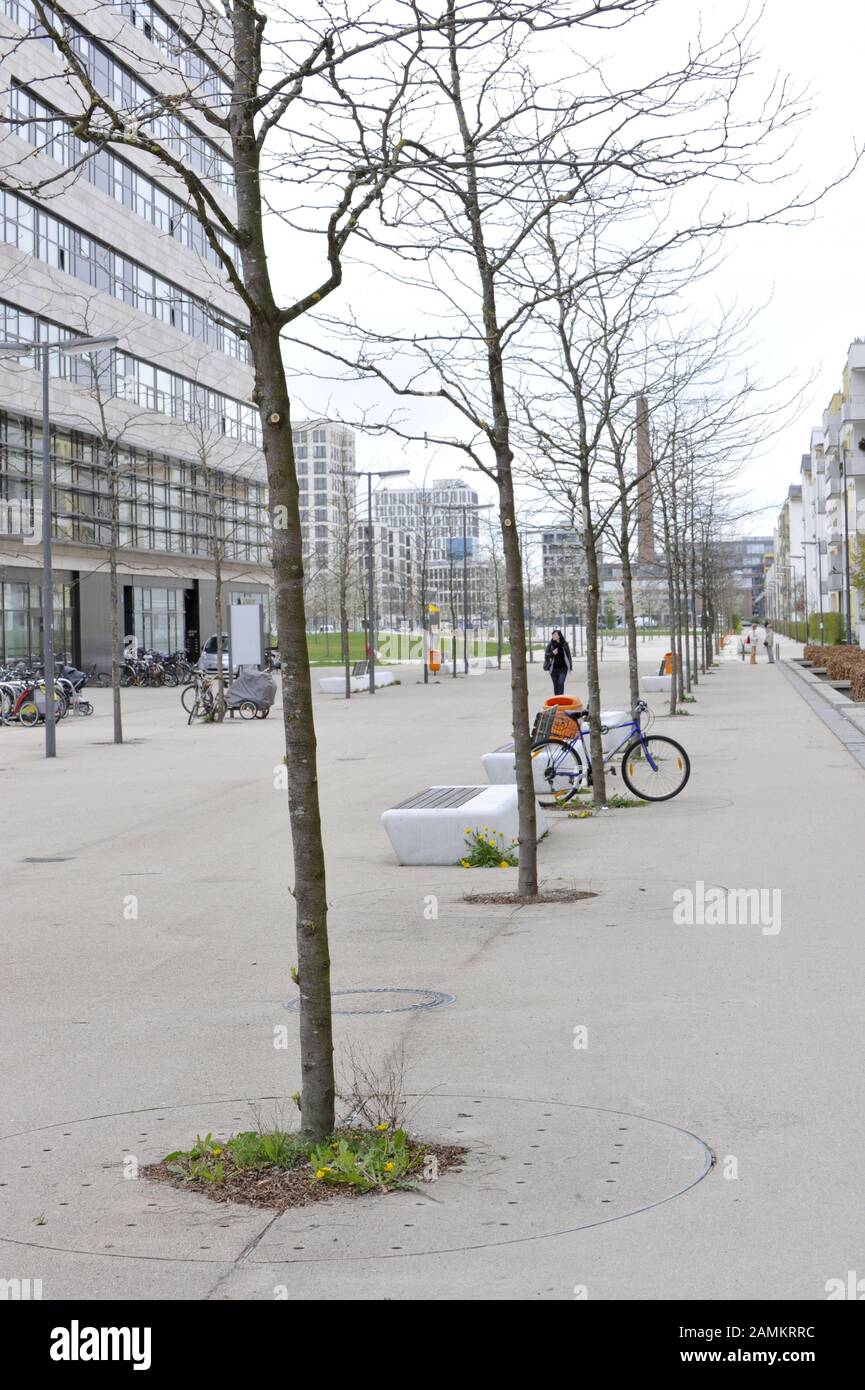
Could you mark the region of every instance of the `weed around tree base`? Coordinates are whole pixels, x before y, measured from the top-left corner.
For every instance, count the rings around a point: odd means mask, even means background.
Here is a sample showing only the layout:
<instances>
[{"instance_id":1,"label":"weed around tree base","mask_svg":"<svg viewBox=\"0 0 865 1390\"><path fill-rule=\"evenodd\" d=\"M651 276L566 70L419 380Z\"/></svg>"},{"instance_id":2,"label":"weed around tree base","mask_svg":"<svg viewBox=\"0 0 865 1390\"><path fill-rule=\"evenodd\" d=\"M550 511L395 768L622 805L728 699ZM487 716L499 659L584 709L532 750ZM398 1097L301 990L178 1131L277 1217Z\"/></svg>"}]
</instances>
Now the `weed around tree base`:
<instances>
[{"instance_id":1,"label":"weed around tree base","mask_svg":"<svg viewBox=\"0 0 865 1390\"><path fill-rule=\"evenodd\" d=\"M278 1132L273 1134L242 1133L224 1141L200 1135L191 1149L174 1153L141 1169L142 1176L223 1203L231 1202L280 1211L341 1197L388 1193L429 1183L447 1170L461 1165L467 1150L463 1147L416 1140L399 1131L381 1132L389 1127L381 1125L380 1132L354 1129L338 1130L327 1144L317 1144L298 1135Z\"/></svg>"},{"instance_id":2,"label":"weed around tree base","mask_svg":"<svg viewBox=\"0 0 865 1390\"><path fill-rule=\"evenodd\" d=\"M556 889L533 896L521 896L516 893L471 893L463 895L463 901L471 904L525 906L559 903L572 903L597 897L595 892L567 889Z\"/></svg>"}]
</instances>

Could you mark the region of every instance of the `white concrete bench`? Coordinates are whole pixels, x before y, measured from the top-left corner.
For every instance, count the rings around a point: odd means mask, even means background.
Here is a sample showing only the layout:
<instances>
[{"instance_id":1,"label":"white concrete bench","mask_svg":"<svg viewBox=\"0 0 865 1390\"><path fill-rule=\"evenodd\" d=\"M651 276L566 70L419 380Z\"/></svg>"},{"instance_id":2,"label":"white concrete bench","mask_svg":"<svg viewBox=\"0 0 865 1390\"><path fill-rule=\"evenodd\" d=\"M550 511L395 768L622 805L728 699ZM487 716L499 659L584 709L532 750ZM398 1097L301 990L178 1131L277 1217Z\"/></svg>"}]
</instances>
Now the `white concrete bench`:
<instances>
[{"instance_id":1,"label":"white concrete bench","mask_svg":"<svg viewBox=\"0 0 865 1390\"><path fill-rule=\"evenodd\" d=\"M515 765L514 742L511 740L496 749L483 755L481 759L488 782L492 785L515 784ZM543 767L540 760L535 760L533 766L534 788L539 795L549 790L543 775Z\"/></svg>"},{"instance_id":2,"label":"white concrete bench","mask_svg":"<svg viewBox=\"0 0 865 1390\"><path fill-rule=\"evenodd\" d=\"M484 827L499 835L505 849L518 839L517 791L515 785L475 786L447 786L435 785L382 813L382 821L399 863L405 865L456 865L470 853L466 838L466 829L483 831ZM537 809L537 835L542 836L547 827L542 813Z\"/></svg>"},{"instance_id":3,"label":"white concrete bench","mask_svg":"<svg viewBox=\"0 0 865 1390\"><path fill-rule=\"evenodd\" d=\"M671 688L672 678L671 674L662 675L640 676L640 686L644 692L657 692L664 691L669 692Z\"/></svg>"},{"instance_id":4,"label":"white concrete bench","mask_svg":"<svg viewBox=\"0 0 865 1390\"><path fill-rule=\"evenodd\" d=\"M320 690L324 693L340 695L345 695L345 674L323 677L319 679ZM369 674L360 676L351 676L349 681L351 693L357 693L369 690ZM377 670L375 676L376 689L393 684L396 678L391 671Z\"/></svg>"}]
</instances>

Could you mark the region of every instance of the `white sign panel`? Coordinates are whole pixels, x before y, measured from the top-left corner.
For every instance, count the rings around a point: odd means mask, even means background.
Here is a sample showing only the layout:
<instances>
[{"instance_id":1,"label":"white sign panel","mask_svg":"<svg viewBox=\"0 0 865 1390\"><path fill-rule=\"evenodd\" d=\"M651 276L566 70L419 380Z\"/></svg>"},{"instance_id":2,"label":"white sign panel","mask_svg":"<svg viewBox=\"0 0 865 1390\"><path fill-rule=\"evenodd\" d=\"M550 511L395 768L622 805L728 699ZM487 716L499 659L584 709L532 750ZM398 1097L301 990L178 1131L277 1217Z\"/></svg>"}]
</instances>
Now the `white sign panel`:
<instances>
[{"instance_id":1,"label":"white sign panel","mask_svg":"<svg viewBox=\"0 0 865 1390\"><path fill-rule=\"evenodd\" d=\"M243 666L261 666L263 661L262 610L261 604L233 604L229 606L229 637L232 669Z\"/></svg>"}]
</instances>

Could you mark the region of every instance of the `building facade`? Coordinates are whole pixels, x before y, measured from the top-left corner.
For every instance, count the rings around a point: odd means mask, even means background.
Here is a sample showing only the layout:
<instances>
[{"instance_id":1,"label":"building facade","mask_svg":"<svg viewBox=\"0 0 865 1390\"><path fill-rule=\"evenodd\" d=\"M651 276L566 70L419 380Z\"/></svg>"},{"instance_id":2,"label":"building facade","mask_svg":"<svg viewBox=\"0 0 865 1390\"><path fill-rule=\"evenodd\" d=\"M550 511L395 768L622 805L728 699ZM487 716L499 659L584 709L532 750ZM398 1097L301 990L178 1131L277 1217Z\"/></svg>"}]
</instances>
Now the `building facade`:
<instances>
[{"instance_id":1,"label":"building facade","mask_svg":"<svg viewBox=\"0 0 865 1390\"><path fill-rule=\"evenodd\" d=\"M812 636L826 630L826 615L837 615L832 625L832 633L865 643L865 437L865 340L855 340L848 348L840 389L834 393L824 410L821 423L811 430L809 449L801 458L799 484L791 488L775 527L780 543L789 545L782 570L776 562L766 578L773 587L778 618L787 618L789 605L785 605L784 577L795 571L801 589L800 605L811 621Z\"/></svg>"},{"instance_id":2,"label":"building facade","mask_svg":"<svg viewBox=\"0 0 865 1390\"><path fill-rule=\"evenodd\" d=\"M58 345L49 355L57 655L82 665L110 663L110 613L107 553L112 537L112 489L116 487L115 533L123 591L124 629L141 646L196 651L216 628L212 555L215 540L222 540L226 593L270 605L269 527L264 467L242 301L228 283L187 204L183 185L154 158L131 147L99 150L81 144L60 112L68 108L62 61L38 28L29 0L0 0L0 65L4 103L0 131L0 331L1 340ZM67 6L70 41L96 86L120 106L151 102L191 80L212 97L224 90L225 52L214 48L214 32L173 1L75 0ZM35 354L3 355L0 365L0 662L37 661L41 653L41 379ZM233 209L230 165L212 128L185 103L183 116L157 117L157 134L197 168L230 215ZM60 349L65 338L112 336L118 347L87 356L68 356Z\"/></svg>"},{"instance_id":3,"label":"building facade","mask_svg":"<svg viewBox=\"0 0 865 1390\"><path fill-rule=\"evenodd\" d=\"M448 621L453 613L462 622L464 605L463 585L466 580L470 623L482 621L486 573L480 552L479 494L461 478L435 480L424 486L382 486L373 493L373 516L375 521L391 530L412 533L414 538L414 563L418 585L421 571L426 575L425 594L417 592L413 606L415 610L422 604L434 603Z\"/></svg>"}]
</instances>

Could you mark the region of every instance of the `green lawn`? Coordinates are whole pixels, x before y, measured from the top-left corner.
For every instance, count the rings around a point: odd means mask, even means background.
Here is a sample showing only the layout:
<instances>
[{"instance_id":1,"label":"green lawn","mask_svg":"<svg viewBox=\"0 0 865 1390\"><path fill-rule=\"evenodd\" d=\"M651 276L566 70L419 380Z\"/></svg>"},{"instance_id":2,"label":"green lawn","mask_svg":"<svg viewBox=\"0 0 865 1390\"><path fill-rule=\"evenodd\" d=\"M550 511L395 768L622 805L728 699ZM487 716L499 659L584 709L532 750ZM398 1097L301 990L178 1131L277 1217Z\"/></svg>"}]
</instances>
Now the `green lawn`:
<instances>
[{"instance_id":1,"label":"green lawn","mask_svg":"<svg viewBox=\"0 0 865 1390\"><path fill-rule=\"evenodd\" d=\"M341 665L341 637L339 632L329 633L307 634L307 643L310 665ZM366 659L366 634L362 632L349 632L349 655L352 662Z\"/></svg>"},{"instance_id":2,"label":"green lawn","mask_svg":"<svg viewBox=\"0 0 865 1390\"><path fill-rule=\"evenodd\" d=\"M307 634L307 642L310 664L314 666L341 666L340 643L340 633L327 633ZM349 632L349 655L352 662L366 659L366 634L362 632ZM383 656L387 649L389 634L383 634L376 645ZM447 659L451 654L451 639L447 635L443 640L443 654ZM494 641L486 643L486 655L495 656L497 652L497 645ZM457 654L459 659L462 653L462 637L457 634ZM502 648L503 655L509 654L509 644L505 641Z\"/></svg>"}]
</instances>

